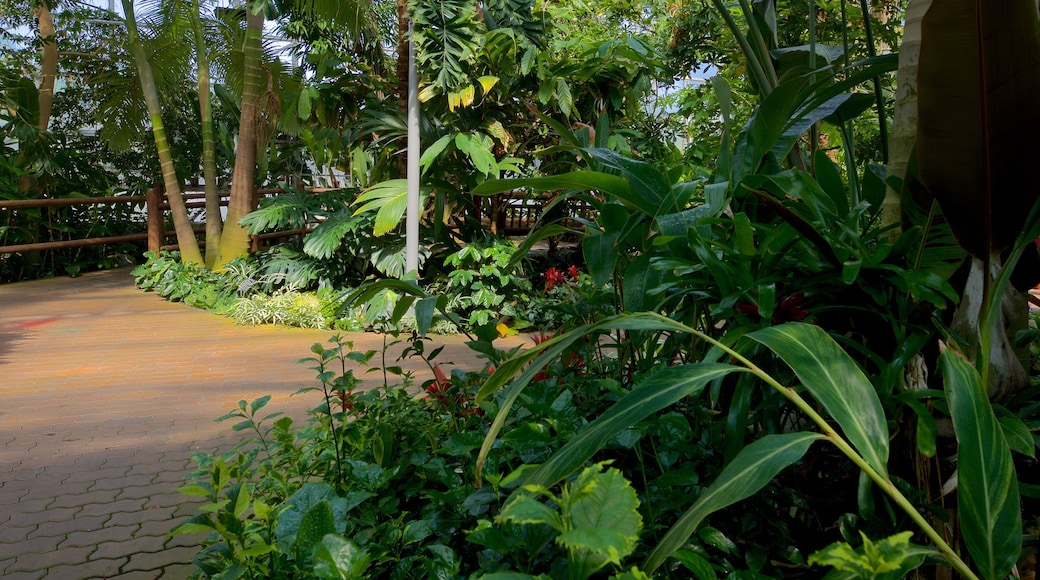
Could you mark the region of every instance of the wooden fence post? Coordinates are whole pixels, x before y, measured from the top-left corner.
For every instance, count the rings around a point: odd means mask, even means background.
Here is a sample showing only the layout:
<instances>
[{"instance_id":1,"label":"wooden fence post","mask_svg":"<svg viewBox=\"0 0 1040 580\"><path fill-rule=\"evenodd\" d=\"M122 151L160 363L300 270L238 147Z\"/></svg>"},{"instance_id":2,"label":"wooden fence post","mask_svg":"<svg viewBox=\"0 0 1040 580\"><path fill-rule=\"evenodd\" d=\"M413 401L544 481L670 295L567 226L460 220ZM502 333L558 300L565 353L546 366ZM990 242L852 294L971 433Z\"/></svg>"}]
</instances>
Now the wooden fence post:
<instances>
[{"instance_id":1,"label":"wooden fence post","mask_svg":"<svg viewBox=\"0 0 1040 580\"><path fill-rule=\"evenodd\" d=\"M161 185L157 184L146 191L147 226L148 234L148 251L155 252L159 251L165 240L165 236L164 225L165 221L163 207L163 193Z\"/></svg>"}]
</instances>

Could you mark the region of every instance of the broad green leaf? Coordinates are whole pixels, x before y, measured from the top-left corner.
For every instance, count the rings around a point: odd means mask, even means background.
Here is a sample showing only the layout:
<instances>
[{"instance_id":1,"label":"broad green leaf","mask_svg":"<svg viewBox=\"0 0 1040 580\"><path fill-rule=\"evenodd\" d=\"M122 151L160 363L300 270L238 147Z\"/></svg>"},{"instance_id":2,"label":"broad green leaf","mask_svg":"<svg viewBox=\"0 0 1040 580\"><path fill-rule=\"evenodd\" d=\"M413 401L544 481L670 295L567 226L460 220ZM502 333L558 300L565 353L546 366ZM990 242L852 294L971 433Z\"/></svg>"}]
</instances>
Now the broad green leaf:
<instances>
[{"instance_id":1,"label":"broad green leaf","mask_svg":"<svg viewBox=\"0 0 1040 580\"><path fill-rule=\"evenodd\" d=\"M686 236L689 230L696 229L698 220L712 215L713 211L712 207L707 204L675 213L660 215L655 218L658 228L663 235L676 236Z\"/></svg>"},{"instance_id":2,"label":"broad green leaf","mask_svg":"<svg viewBox=\"0 0 1040 580\"><path fill-rule=\"evenodd\" d=\"M311 92L305 87L304 89L300 91L297 106L297 114L301 120L305 120L306 121L310 119L312 108Z\"/></svg>"},{"instance_id":3,"label":"broad green leaf","mask_svg":"<svg viewBox=\"0 0 1040 580\"><path fill-rule=\"evenodd\" d=\"M268 394L253 400L249 405L251 414L254 415L261 409L267 405L271 399L273 395Z\"/></svg>"},{"instance_id":4,"label":"broad green leaf","mask_svg":"<svg viewBox=\"0 0 1040 580\"><path fill-rule=\"evenodd\" d=\"M392 179L374 185L355 199L354 205L361 205L355 210L354 215L377 210L373 233L377 236L387 233L396 227L404 215L407 205L407 180L401 179ZM420 195L428 194L428 191L422 191Z\"/></svg>"},{"instance_id":5,"label":"broad green leaf","mask_svg":"<svg viewBox=\"0 0 1040 580\"><path fill-rule=\"evenodd\" d=\"M199 514L180 524L173 528L169 535L173 536L206 533L211 533L216 531L216 527L208 514Z\"/></svg>"},{"instance_id":6,"label":"broad green leaf","mask_svg":"<svg viewBox=\"0 0 1040 580\"><path fill-rule=\"evenodd\" d=\"M353 233L357 225L357 218L344 211L339 211L317 225L305 239L303 250L306 255L324 260L330 258L343 243L344 238Z\"/></svg>"},{"instance_id":7,"label":"broad green leaf","mask_svg":"<svg viewBox=\"0 0 1040 580\"><path fill-rule=\"evenodd\" d=\"M559 515L556 511L529 495L523 494L514 494L502 509L501 513L495 518L497 522L511 522L519 524L547 524L558 531L562 531L564 527Z\"/></svg>"},{"instance_id":8,"label":"broad green leaf","mask_svg":"<svg viewBox=\"0 0 1040 580\"><path fill-rule=\"evenodd\" d=\"M359 548L349 540L333 534L325 535L321 542L315 545L312 552L313 564L313 572L318 578L336 580L348 580L365 578L365 572L370 563L370 558L366 551Z\"/></svg>"},{"instance_id":9,"label":"broad green leaf","mask_svg":"<svg viewBox=\"0 0 1040 580\"><path fill-rule=\"evenodd\" d=\"M975 564L985 579L1003 579L1015 564L1022 546L1022 523L1016 474L1010 450L988 399L979 374L971 363L948 347L939 357L950 412L958 442L957 462L958 468L958 510L964 542Z\"/></svg>"},{"instance_id":10,"label":"broad green leaf","mask_svg":"<svg viewBox=\"0 0 1040 580\"><path fill-rule=\"evenodd\" d=\"M573 99L569 84L562 78L557 80L556 93L557 101L564 116L569 118L573 109Z\"/></svg>"},{"instance_id":11,"label":"broad green leaf","mask_svg":"<svg viewBox=\"0 0 1040 580\"><path fill-rule=\"evenodd\" d=\"M684 567L695 575L698 580L717 580L718 577L710 562L700 555L690 550L685 550L681 549L670 555L680 562Z\"/></svg>"},{"instance_id":12,"label":"broad green leaf","mask_svg":"<svg viewBox=\"0 0 1040 580\"><path fill-rule=\"evenodd\" d=\"M315 504L325 501L331 505L338 532L345 528L345 518L348 507L346 500L337 496L331 485L324 483L311 482L305 484L295 493L285 501L275 527L275 535L279 545L285 545L287 551L295 544L295 536L306 514Z\"/></svg>"},{"instance_id":13,"label":"broad green leaf","mask_svg":"<svg viewBox=\"0 0 1040 580\"><path fill-rule=\"evenodd\" d=\"M595 171L576 171L559 175L535 178L502 180L488 180L473 190L474 195L488 195L527 188L537 191L572 190L587 191L598 191L612 196L631 208L636 209L648 215L655 215L659 207L651 200L635 192L630 182L623 177Z\"/></svg>"},{"instance_id":14,"label":"broad green leaf","mask_svg":"<svg viewBox=\"0 0 1040 580\"><path fill-rule=\"evenodd\" d=\"M674 404L683 398L698 395L708 383L733 372L747 372L744 368L718 363L699 363L665 368L648 376L639 382L633 390L594 421L582 429L539 468L521 478L523 483L549 487L580 467L608 442L626 429L653 414Z\"/></svg>"},{"instance_id":15,"label":"broad green leaf","mask_svg":"<svg viewBox=\"0 0 1040 580\"><path fill-rule=\"evenodd\" d=\"M1031 431L1027 425L1017 416L1001 416L998 420L1004 436L1012 450L1022 454L1031 458L1035 458L1035 450L1036 444Z\"/></svg>"},{"instance_id":16,"label":"broad green leaf","mask_svg":"<svg viewBox=\"0 0 1040 580\"><path fill-rule=\"evenodd\" d=\"M591 277L596 285L602 285L612 280L616 264L618 251L616 247L619 231L608 234L589 233L582 241L583 254Z\"/></svg>"},{"instance_id":17,"label":"broad green leaf","mask_svg":"<svg viewBox=\"0 0 1040 580\"><path fill-rule=\"evenodd\" d=\"M748 445L722 472L670 529L653 550L642 569L650 575L673 553L680 548L695 531L703 519L712 513L751 496L771 481L781 470L799 460L815 440L827 439L824 435L813 433L791 433L779 435L768 435Z\"/></svg>"},{"instance_id":18,"label":"broad green leaf","mask_svg":"<svg viewBox=\"0 0 1040 580\"><path fill-rule=\"evenodd\" d=\"M884 411L874 388L863 372L825 331L814 325L799 323L789 323L752 332L748 336L769 348L792 368L803 385L837 422L847 438L872 468L880 474L886 476L889 451L888 429Z\"/></svg>"},{"instance_id":19,"label":"broad green leaf","mask_svg":"<svg viewBox=\"0 0 1040 580\"><path fill-rule=\"evenodd\" d=\"M293 548L293 552L298 560L303 560L325 536L336 532L331 502L324 498L310 507L301 520L297 530Z\"/></svg>"},{"instance_id":20,"label":"broad green leaf","mask_svg":"<svg viewBox=\"0 0 1040 580\"><path fill-rule=\"evenodd\" d=\"M236 518L242 518L243 514L248 510L252 501L252 497L250 492L249 487L240 482L231 487L227 493L229 507Z\"/></svg>"},{"instance_id":21,"label":"broad green leaf","mask_svg":"<svg viewBox=\"0 0 1040 580\"><path fill-rule=\"evenodd\" d=\"M999 2L975 0L948 0L932 3L921 22L918 87L917 159L920 178L942 206L944 215L962 247L982 261L1012 244L1026 223L1025 218L1040 195L1034 176L1021 172L1040 156L1040 141L1032 137L1040 132L1040 112L1035 105L1040 96L1040 75L1036 75L1036 64L1040 59L1040 34L1036 6L1028 2Z\"/></svg>"},{"instance_id":22,"label":"broad green leaf","mask_svg":"<svg viewBox=\"0 0 1040 580\"><path fill-rule=\"evenodd\" d=\"M211 497L213 493L211 490L199 485L190 485L177 488L178 492L189 496L196 497L207 498Z\"/></svg>"},{"instance_id":23,"label":"broad green leaf","mask_svg":"<svg viewBox=\"0 0 1040 580\"><path fill-rule=\"evenodd\" d=\"M436 159L454 140L451 134L443 136L433 143L426 147L418 161L424 175L428 169Z\"/></svg>"},{"instance_id":24,"label":"broad green leaf","mask_svg":"<svg viewBox=\"0 0 1040 580\"><path fill-rule=\"evenodd\" d=\"M847 215L849 211L849 195L846 189L838 167L831 159L823 148L816 150L813 156L814 175L820 186L833 202L837 217L842 217Z\"/></svg>"},{"instance_id":25,"label":"broad green leaf","mask_svg":"<svg viewBox=\"0 0 1040 580\"><path fill-rule=\"evenodd\" d=\"M651 254L642 254L630 263L624 274L623 303L625 310L631 312L650 311L655 310L656 299L650 295L650 292L658 287L664 279L664 271L654 267L651 262Z\"/></svg>"},{"instance_id":26,"label":"broad green leaf","mask_svg":"<svg viewBox=\"0 0 1040 580\"><path fill-rule=\"evenodd\" d=\"M416 324L420 337L425 337L432 324L435 312L438 305L439 296L430 296L420 300L415 303L414 314L415 314Z\"/></svg>"},{"instance_id":27,"label":"broad green leaf","mask_svg":"<svg viewBox=\"0 0 1040 580\"><path fill-rule=\"evenodd\" d=\"M672 188L671 183L667 176L651 164L643 161L626 157L612 150L603 148L588 148L583 150L590 155L601 165L617 172L631 184L635 195L640 196L645 201L640 205L656 208L650 214L678 212L684 208L666 204L672 196Z\"/></svg>"},{"instance_id":28,"label":"broad green leaf","mask_svg":"<svg viewBox=\"0 0 1040 580\"><path fill-rule=\"evenodd\" d=\"M565 494L570 500L565 509L567 529L557 538L557 542L571 550L581 549L584 560L597 568L609 562L620 565L621 560L633 552L638 542L639 533L642 528L642 519L638 511L639 503L635 490L616 468L600 471L599 465L585 469L569 487L570 493Z\"/></svg>"}]
</instances>

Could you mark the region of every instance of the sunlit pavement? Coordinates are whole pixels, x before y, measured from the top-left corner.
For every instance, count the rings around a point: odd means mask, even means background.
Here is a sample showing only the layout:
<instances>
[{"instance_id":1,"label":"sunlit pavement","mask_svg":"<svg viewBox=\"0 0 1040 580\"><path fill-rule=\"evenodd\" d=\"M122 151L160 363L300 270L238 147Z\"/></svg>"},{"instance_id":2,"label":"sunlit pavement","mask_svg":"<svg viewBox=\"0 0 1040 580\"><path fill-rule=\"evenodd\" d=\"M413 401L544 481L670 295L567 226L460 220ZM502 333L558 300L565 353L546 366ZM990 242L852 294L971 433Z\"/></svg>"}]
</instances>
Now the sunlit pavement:
<instances>
[{"instance_id":1,"label":"sunlit pavement","mask_svg":"<svg viewBox=\"0 0 1040 580\"><path fill-rule=\"evenodd\" d=\"M269 326L251 327L235 325L231 320L135 290L129 269L0 286L0 564L0 578L123 579L186 578L191 571L190 558L197 552L198 536L168 537L168 530L194 512L193 500L175 492L193 468L192 452L230 449L235 441L229 425L213 421L242 401L273 394L269 409L284 411L299 420L318 402L312 396L289 397L300 387L314 385L314 372L296 361L309 355L312 343L326 341L333 332ZM465 336L435 337L446 349L438 358L443 366L476 369L483 365L464 345ZM383 336L369 333L349 335L357 350L383 349ZM408 359L397 363L425 379L426 367L420 361ZM393 362L405 345L391 347L388 358ZM502 348L524 342L513 336Z\"/></svg>"}]
</instances>

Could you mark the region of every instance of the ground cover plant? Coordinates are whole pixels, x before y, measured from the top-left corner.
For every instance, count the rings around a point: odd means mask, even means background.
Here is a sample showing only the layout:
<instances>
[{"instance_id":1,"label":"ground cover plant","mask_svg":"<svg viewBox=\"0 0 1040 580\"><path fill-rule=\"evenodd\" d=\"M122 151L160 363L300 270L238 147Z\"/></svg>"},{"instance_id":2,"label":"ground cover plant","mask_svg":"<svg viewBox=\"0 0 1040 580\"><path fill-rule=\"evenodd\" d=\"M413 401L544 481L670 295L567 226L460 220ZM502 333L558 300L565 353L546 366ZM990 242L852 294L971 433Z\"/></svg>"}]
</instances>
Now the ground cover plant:
<instances>
[{"instance_id":1,"label":"ground cover plant","mask_svg":"<svg viewBox=\"0 0 1040 580\"><path fill-rule=\"evenodd\" d=\"M1037 285L1038 192L1017 182L1037 154L1040 43L1035 7L1026 2L912 1L907 7L866 3L679 2L664 15L660 4L453 0L414 6L376 2L338 13L325 3L249 3L245 10L215 12L198 35L199 5L124 17L128 42L111 42L110 92L161 95L154 79L180 85L168 102L148 102L154 138L136 140L135 151L155 151L174 206L179 172L213 174L215 158L234 159L234 210L223 234L211 231L203 257L180 209L175 211L183 255L156 255L137 273L141 286L249 320L426 333L437 325L465 332L490 365L479 373L450 372L432 356L429 382L418 385L388 369L359 385L371 353L352 353L342 339L312 352L321 397L305 425L271 414L265 399L243 402L227 416L252 438L227 456L200 457L199 481L184 491L208 499L205 511L177 531L209 533L198 561L203 575L226 577L815 577L899 577L904 575L1002 578L1013 573L1037 519L1035 330L1028 331L1021 291ZM49 66L48 4L37 5L41 67L4 68L5 161L0 176L12 191L47 193L45 99ZM422 279L406 281L402 258L404 43L408 17L415 18L423 73ZM519 193L544 200L539 227L518 248L487 233L482 218ZM347 185L311 195L296 186L254 211L251 190L260 183L307 181L276 176L303 159ZM287 72L257 44L266 19L273 16L299 47L300 70ZM524 263L535 243L563 235L580 240L580 259L531 270ZM206 46L230 46L217 95L229 119L207 119ZM299 238L236 263L249 234L285 227L310 230ZM194 119L195 100L204 134L196 155L192 130L167 140L157 120L172 110ZM720 72L702 87L678 90L674 101L655 89L706 61ZM498 353L492 338L528 326L537 331L524 351ZM195 57L159 58L191 46ZM566 207L579 204L591 213L566 216ZM680 133L693 142L682 151L672 138ZM138 108L107 99L105 110Z\"/></svg>"}]
</instances>

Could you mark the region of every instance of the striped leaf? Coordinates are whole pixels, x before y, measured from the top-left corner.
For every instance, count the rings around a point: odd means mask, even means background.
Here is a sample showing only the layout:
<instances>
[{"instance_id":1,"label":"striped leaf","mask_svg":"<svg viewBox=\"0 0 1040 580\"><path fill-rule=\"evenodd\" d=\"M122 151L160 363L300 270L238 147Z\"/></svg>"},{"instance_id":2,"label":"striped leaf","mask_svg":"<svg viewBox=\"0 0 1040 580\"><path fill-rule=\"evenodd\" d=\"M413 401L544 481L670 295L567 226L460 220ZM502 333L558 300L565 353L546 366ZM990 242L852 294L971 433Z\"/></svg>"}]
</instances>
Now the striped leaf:
<instances>
[{"instance_id":1,"label":"striped leaf","mask_svg":"<svg viewBox=\"0 0 1040 580\"><path fill-rule=\"evenodd\" d=\"M889 437L885 415L876 392L868 379L856 364L825 331L814 325L799 323L789 323L756 331L748 335L774 352L792 368L803 385L840 426L846 437L873 469L883 476L887 475L887 463L889 451Z\"/></svg>"},{"instance_id":2,"label":"striped leaf","mask_svg":"<svg viewBox=\"0 0 1040 580\"><path fill-rule=\"evenodd\" d=\"M643 571L650 574L660 566L664 560L681 547L708 515L753 495L772 480L781 470L799 460L815 440L826 439L823 435L815 433L792 433L777 435L767 435L744 448L671 528L651 553L643 567Z\"/></svg>"},{"instance_id":3,"label":"striped leaf","mask_svg":"<svg viewBox=\"0 0 1040 580\"><path fill-rule=\"evenodd\" d=\"M608 441L626 429L653 414L674 404L684 397L698 395L709 382L733 372L747 370L733 365L713 363L700 363L666 368L649 376L601 416L585 427L538 469L527 474L522 480L522 484L549 487L581 467Z\"/></svg>"},{"instance_id":4,"label":"striped leaf","mask_svg":"<svg viewBox=\"0 0 1040 580\"><path fill-rule=\"evenodd\" d=\"M1022 547L1022 526L1017 479L1009 447L983 387L982 381L975 367L955 351L947 349L939 357L951 415L958 442L958 508L964 542L981 575L988 579L1004 578L1015 564Z\"/></svg>"}]
</instances>

